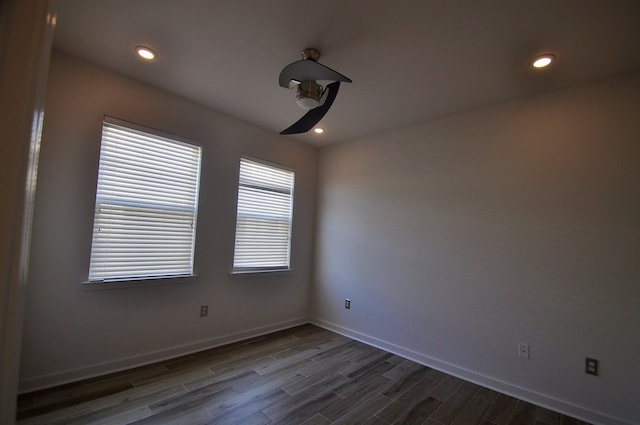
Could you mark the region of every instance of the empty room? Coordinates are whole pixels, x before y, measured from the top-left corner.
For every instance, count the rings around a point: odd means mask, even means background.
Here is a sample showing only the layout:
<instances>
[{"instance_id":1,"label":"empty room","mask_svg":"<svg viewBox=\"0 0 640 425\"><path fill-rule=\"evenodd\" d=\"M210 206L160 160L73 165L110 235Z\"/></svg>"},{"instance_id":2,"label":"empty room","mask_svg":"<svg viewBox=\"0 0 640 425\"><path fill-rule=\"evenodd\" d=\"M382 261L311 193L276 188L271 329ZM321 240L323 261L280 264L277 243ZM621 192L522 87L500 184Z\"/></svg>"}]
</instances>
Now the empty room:
<instances>
[{"instance_id":1,"label":"empty room","mask_svg":"<svg viewBox=\"0 0 640 425\"><path fill-rule=\"evenodd\" d=\"M3 52L16 52L20 30L33 34L31 74L40 76L33 98L31 150L23 149L24 181L35 183L35 193L22 183L17 221L23 224L22 245L2 239L14 252L3 281L3 404L17 424L217 424L640 425L640 17L638 0L460 0L321 0L64 0L21 3L11 0L3 4ZM7 56L2 65L7 76L13 60ZM3 153L3 167L16 163Z\"/></svg>"}]
</instances>

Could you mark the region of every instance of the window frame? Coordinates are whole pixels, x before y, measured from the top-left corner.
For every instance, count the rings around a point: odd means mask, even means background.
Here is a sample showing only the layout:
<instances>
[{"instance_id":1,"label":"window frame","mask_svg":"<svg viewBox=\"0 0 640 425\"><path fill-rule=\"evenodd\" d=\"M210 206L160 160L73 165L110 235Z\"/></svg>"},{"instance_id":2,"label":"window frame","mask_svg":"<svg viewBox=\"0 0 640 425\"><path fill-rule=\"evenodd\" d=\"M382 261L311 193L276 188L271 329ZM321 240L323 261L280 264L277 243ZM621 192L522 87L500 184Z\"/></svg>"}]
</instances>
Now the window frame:
<instances>
[{"instance_id":1,"label":"window frame","mask_svg":"<svg viewBox=\"0 0 640 425\"><path fill-rule=\"evenodd\" d=\"M96 179L92 229L91 234L91 244L89 258L89 266L87 272L87 281L83 282L88 287L119 287L142 286L169 283L191 283L197 279L196 268L196 250L198 215L200 196L200 186L203 151L202 143L187 138L154 128L105 115L101 124L100 141ZM117 126L135 133L142 133L141 136L163 139L168 142L185 145L197 149L197 158L195 172L194 184L191 188L193 192L193 208L186 211L192 214L190 260L190 271L182 273L132 274L128 276L95 278L90 275L94 259L94 235L97 221L99 205L100 167L102 162L104 133L107 125ZM173 211L169 208L161 208L159 204L150 206L143 203L134 204L121 200L113 205L128 206L136 208L146 208L152 211Z\"/></svg>"},{"instance_id":2,"label":"window frame","mask_svg":"<svg viewBox=\"0 0 640 425\"><path fill-rule=\"evenodd\" d=\"M234 236L234 241L232 259L231 275L241 276L254 275L261 275L279 273L287 273L292 271L292 245L295 192L295 171L294 167L248 155L241 155L240 160L237 162L238 166L236 174L238 178L237 182ZM238 226L240 222L240 217L238 209L240 198L240 193L242 185L241 180L242 165L243 161L251 162L272 168L278 171L291 172L291 184L289 188L289 202L288 225L287 250L287 264L279 266L254 266L250 267L236 266L236 261L238 238Z\"/></svg>"}]
</instances>

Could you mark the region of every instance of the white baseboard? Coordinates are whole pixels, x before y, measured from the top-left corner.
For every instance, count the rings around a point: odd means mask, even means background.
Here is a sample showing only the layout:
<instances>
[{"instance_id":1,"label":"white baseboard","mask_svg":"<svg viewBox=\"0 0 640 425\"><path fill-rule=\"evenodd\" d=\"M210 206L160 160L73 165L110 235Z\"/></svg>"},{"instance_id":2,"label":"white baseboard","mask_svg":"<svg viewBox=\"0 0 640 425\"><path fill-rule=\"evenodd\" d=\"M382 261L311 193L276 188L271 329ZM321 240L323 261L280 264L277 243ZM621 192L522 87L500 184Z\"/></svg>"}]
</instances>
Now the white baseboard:
<instances>
[{"instance_id":1,"label":"white baseboard","mask_svg":"<svg viewBox=\"0 0 640 425\"><path fill-rule=\"evenodd\" d=\"M630 422L565 401L487 376L423 354L394 344L357 331L352 330L327 321L315 318L310 320L310 323L400 356L431 368L496 391L569 416L597 425L635 425Z\"/></svg>"},{"instance_id":2,"label":"white baseboard","mask_svg":"<svg viewBox=\"0 0 640 425\"><path fill-rule=\"evenodd\" d=\"M304 324L311 322L305 317L238 332L217 337L206 339L157 351L143 353L137 355L82 367L46 375L20 379L19 390L20 394L99 376L145 365L217 347L255 337Z\"/></svg>"}]
</instances>

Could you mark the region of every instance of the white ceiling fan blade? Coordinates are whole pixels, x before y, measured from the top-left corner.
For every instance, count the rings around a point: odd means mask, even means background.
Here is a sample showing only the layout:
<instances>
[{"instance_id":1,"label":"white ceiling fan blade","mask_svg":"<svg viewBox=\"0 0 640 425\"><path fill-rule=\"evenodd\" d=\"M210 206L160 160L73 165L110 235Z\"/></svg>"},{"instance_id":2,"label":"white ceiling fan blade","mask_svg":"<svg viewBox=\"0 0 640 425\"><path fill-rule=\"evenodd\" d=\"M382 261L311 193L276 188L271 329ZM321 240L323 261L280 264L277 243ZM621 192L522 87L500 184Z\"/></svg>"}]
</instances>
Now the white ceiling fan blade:
<instances>
[{"instance_id":1,"label":"white ceiling fan blade","mask_svg":"<svg viewBox=\"0 0 640 425\"><path fill-rule=\"evenodd\" d=\"M279 83L281 87L290 88L290 81L308 81L325 80L347 82L351 83L353 81L345 76L319 63L309 59L294 62L286 66L281 72L279 76Z\"/></svg>"}]
</instances>

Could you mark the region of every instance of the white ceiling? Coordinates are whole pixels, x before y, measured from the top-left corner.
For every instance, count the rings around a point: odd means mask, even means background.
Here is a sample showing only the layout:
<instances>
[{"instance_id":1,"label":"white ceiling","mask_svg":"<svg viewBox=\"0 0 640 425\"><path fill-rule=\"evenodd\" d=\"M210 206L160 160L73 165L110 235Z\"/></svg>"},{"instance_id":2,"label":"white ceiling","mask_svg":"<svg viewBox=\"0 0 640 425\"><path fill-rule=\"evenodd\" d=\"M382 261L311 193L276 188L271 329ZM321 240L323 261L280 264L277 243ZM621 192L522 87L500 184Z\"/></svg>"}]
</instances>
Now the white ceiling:
<instances>
[{"instance_id":1,"label":"white ceiling","mask_svg":"<svg viewBox=\"0 0 640 425\"><path fill-rule=\"evenodd\" d=\"M305 114L295 103L295 93L278 86L278 74L285 65L300 59L301 49L315 46L323 53L319 61L353 79L353 84L342 84L336 101L321 123L327 132L320 136L310 133L296 137L305 142L320 145L345 141L477 108L640 69L640 0L625 0L275 0L60 0L55 47L277 133ZM553 51L559 59L549 70L535 72L526 65L530 56ZM147 45L159 53L159 61L145 63L134 56L135 45Z\"/></svg>"}]
</instances>

